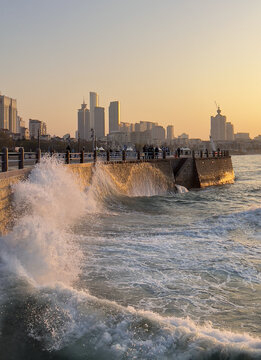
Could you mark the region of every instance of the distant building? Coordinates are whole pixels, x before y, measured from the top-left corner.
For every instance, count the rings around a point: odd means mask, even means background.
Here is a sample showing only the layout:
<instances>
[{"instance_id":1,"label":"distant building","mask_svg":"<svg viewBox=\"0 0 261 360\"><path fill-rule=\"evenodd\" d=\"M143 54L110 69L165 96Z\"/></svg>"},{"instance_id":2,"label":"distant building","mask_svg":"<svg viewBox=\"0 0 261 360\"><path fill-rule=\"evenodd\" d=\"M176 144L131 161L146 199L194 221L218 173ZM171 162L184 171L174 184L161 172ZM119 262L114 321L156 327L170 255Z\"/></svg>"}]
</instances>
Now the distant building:
<instances>
[{"instance_id":1,"label":"distant building","mask_svg":"<svg viewBox=\"0 0 261 360\"><path fill-rule=\"evenodd\" d=\"M134 127L134 131L137 132L141 131L140 130L140 123L135 123Z\"/></svg>"},{"instance_id":2,"label":"distant building","mask_svg":"<svg viewBox=\"0 0 261 360\"><path fill-rule=\"evenodd\" d=\"M17 114L16 129L16 133L19 133L20 135L21 131L21 127L25 127L25 121L18 115Z\"/></svg>"},{"instance_id":3,"label":"distant building","mask_svg":"<svg viewBox=\"0 0 261 360\"><path fill-rule=\"evenodd\" d=\"M90 128L93 129L95 128L94 119L94 109L99 106L98 94L94 92L90 92Z\"/></svg>"},{"instance_id":4,"label":"distant building","mask_svg":"<svg viewBox=\"0 0 261 360\"><path fill-rule=\"evenodd\" d=\"M151 131L152 140L153 142L158 140L159 141L165 141L165 129L161 126L154 126Z\"/></svg>"},{"instance_id":5,"label":"distant building","mask_svg":"<svg viewBox=\"0 0 261 360\"><path fill-rule=\"evenodd\" d=\"M113 101L115 102L111 102L109 108L109 133L117 131L119 131L120 119L120 102L118 101Z\"/></svg>"},{"instance_id":6,"label":"distant building","mask_svg":"<svg viewBox=\"0 0 261 360\"><path fill-rule=\"evenodd\" d=\"M234 139L237 140L250 140L250 138L249 133L237 133L234 135Z\"/></svg>"},{"instance_id":7,"label":"distant building","mask_svg":"<svg viewBox=\"0 0 261 360\"><path fill-rule=\"evenodd\" d=\"M256 141L260 141L261 143L261 135L259 135L255 137L254 140Z\"/></svg>"},{"instance_id":8,"label":"distant building","mask_svg":"<svg viewBox=\"0 0 261 360\"><path fill-rule=\"evenodd\" d=\"M29 119L29 129L31 138L38 138L38 132L41 137L41 135L45 135L47 134L47 130L46 123L42 121L33 119Z\"/></svg>"},{"instance_id":9,"label":"distant building","mask_svg":"<svg viewBox=\"0 0 261 360\"><path fill-rule=\"evenodd\" d=\"M134 131L134 124L129 123L125 122L121 122L119 125L120 131L121 131L128 133L132 133L130 132Z\"/></svg>"},{"instance_id":10,"label":"distant building","mask_svg":"<svg viewBox=\"0 0 261 360\"><path fill-rule=\"evenodd\" d=\"M141 142L141 132L139 131L133 131L135 132L131 132L130 137L130 139L131 143L136 144L140 144Z\"/></svg>"},{"instance_id":11,"label":"distant building","mask_svg":"<svg viewBox=\"0 0 261 360\"><path fill-rule=\"evenodd\" d=\"M90 116L90 111L85 103L85 101L84 100L82 105L81 103L81 109L78 110L78 139L86 140L90 140L91 138Z\"/></svg>"},{"instance_id":12,"label":"distant building","mask_svg":"<svg viewBox=\"0 0 261 360\"><path fill-rule=\"evenodd\" d=\"M94 110L94 128L97 139L99 139L105 136L105 112L103 107L95 107Z\"/></svg>"},{"instance_id":13,"label":"distant building","mask_svg":"<svg viewBox=\"0 0 261 360\"><path fill-rule=\"evenodd\" d=\"M17 127L16 129L17 121L17 104L16 100L0 94L0 129L4 129L8 130L12 133L17 133Z\"/></svg>"},{"instance_id":14,"label":"distant building","mask_svg":"<svg viewBox=\"0 0 261 360\"><path fill-rule=\"evenodd\" d=\"M230 123L232 122L227 122L226 125L226 140L231 141L235 140L234 139L234 128L233 124Z\"/></svg>"},{"instance_id":15,"label":"distant building","mask_svg":"<svg viewBox=\"0 0 261 360\"><path fill-rule=\"evenodd\" d=\"M30 140L30 132L28 128L24 127L20 127L20 139L29 140Z\"/></svg>"},{"instance_id":16,"label":"distant building","mask_svg":"<svg viewBox=\"0 0 261 360\"><path fill-rule=\"evenodd\" d=\"M170 143L172 139L173 141L174 137L174 127L173 125L169 125L168 127L167 125L167 139L168 143Z\"/></svg>"},{"instance_id":17,"label":"distant building","mask_svg":"<svg viewBox=\"0 0 261 360\"><path fill-rule=\"evenodd\" d=\"M157 123L146 121L140 121L139 127L139 131L141 131L152 130L155 126L159 125Z\"/></svg>"},{"instance_id":18,"label":"distant building","mask_svg":"<svg viewBox=\"0 0 261 360\"><path fill-rule=\"evenodd\" d=\"M218 107L216 116L211 116L211 136L213 140L226 140L226 116L221 115L221 112L220 107Z\"/></svg>"},{"instance_id":19,"label":"distant building","mask_svg":"<svg viewBox=\"0 0 261 360\"><path fill-rule=\"evenodd\" d=\"M109 133L107 136L107 141L111 143L112 148L114 148L118 146L127 145L128 141L128 138L126 133L121 131L116 131Z\"/></svg>"},{"instance_id":20,"label":"distant building","mask_svg":"<svg viewBox=\"0 0 261 360\"><path fill-rule=\"evenodd\" d=\"M189 139L189 135L185 133L183 133L177 137L179 138L177 139Z\"/></svg>"}]
</instances>

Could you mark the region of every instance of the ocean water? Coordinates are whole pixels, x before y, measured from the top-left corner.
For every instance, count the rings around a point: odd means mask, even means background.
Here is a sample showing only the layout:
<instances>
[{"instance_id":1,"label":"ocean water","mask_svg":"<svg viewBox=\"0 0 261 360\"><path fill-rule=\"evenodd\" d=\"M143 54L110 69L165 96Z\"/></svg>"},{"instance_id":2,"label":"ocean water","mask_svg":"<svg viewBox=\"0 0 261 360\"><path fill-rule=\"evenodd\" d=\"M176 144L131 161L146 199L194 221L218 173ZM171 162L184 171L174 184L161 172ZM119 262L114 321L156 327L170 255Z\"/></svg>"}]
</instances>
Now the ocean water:
<instances>
[{"instance_id":1,"label":"ocean water","mask_svg":"<svg viewBox=\"0 0 261 360\"><path fill-rule=\"evenodd\" d=\"M236 179L235 184L190 191L180 187L176 193L169 193L162 184L162 178L153 175L153 170L136 174L128 182L128 186L117 181L102 166L98 166L91 186L83 189L78 178L53 159L47 159L35 168L27 181L17 184L14 189L15 225L11 232L0 239L0 359L105 359L176 359L181 360L214 359L261 359L261 155L249 156L236 156L232 158Z\"/></svg>"}]
</instances>

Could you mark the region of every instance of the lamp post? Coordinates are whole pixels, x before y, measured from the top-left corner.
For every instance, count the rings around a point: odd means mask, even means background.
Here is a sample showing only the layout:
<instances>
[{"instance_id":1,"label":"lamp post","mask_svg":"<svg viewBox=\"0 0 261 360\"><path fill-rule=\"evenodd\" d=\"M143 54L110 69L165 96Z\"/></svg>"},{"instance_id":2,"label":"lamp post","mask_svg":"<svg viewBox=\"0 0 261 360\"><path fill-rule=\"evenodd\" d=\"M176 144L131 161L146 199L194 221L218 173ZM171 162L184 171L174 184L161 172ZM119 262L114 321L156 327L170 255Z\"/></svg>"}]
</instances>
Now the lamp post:
<instances>
[{"instance_id":1,"label":"lamp post","mask_svg":"<svg viewBox=\"0 0 261 360\"><path fill-rule=\"evenodd\" d=\"M96 150L96 140L95 131L92 127L91 132L92 143L92 147L93 153L95 148Z\"/></svg>"}]
</instances>

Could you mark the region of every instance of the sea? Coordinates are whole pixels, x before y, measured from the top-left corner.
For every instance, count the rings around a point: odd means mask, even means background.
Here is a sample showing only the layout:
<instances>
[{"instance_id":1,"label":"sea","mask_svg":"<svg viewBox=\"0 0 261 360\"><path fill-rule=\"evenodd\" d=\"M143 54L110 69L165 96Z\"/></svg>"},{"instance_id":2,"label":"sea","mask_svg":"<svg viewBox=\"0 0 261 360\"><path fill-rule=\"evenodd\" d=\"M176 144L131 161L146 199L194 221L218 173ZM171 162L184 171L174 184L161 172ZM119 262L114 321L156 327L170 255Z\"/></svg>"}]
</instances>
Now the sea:
<instances>
[{"instance_id":1,"label":"sea","mask_svg":"<svg viewBox=\"0 0 261 360\"><path fill-rule=\"evenodd\" d=\"M0 360L32 359L111 360L124 359L230 360L261 359L261 155L232 156L235 175L234 184L189 190L181 186L170 192L152 171L136 171L133 177L124 182L111 175L103 164L97 164L91 186L82 185L80 177L72 173L55 159L47 158L35 167L27 180L14 185L14 201L13 229L0 238Z\"/></svg>"}]
</instances>

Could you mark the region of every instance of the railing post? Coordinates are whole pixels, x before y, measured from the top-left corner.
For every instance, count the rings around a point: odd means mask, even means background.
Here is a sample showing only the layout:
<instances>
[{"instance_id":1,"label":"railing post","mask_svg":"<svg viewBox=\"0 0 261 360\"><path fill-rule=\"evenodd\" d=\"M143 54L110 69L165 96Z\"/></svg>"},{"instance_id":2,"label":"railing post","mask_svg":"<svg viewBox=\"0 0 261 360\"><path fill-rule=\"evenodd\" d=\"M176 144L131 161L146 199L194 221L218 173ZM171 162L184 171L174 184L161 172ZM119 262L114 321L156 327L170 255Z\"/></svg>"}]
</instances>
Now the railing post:
<instances>
[{"instance_id":1,"label":"railing post","mask_svg":"<svg viewBox=\"0 0 261 360\"><path fill-rule=\"evenodd\" d=\"M137 160L140 160L140 151L138 151L137 154Z\"/></svg>"},{"instance_id":2,"label":"railing post","mask_svg":"<svg viewBox=\"0 0 261 360\"><path fill-rule=\"evenodd\" d=\"M19 158L18 167L19 169L23 169L24 167L24 148L20 147L19 150Z\"/></svg>"},{"instance_id":3,"label":"railing post","mask_svg":"<svg viewBox=\"0 0 261 360\"><path fill-rule=\"evenodd\" d=\"M200 158L204 157L203 156L203 152L204 151L200 150Z\"/></svg>"},{"instance_id":4,"label":"railing post","mask_svg":"<svg viewBox=\"0 0 261 360\"><path fill-rule=\"evenodd\" d=\"M107 159L107 161L110 161L110 151L108 149L106 153Z\"/></svg>"},{"instance_id":5,"label":"railing post","mask_svg":"<svg viewBox=\"0 0 261 360\"><path fill-rule=\"evenodd\" d=\"M93 161L96 162L97 160L97 151L95 148L93 155Z\"/></svg>"},{"instance_id":6,"label":"railing post","mask_svg":"<svg viewBox=\"0 0 261 360\"><path fill-rule=\"evenodd\" d=\"M122 150L122 161L126 161L126 151L124 150Z\"/></svg>"},{"instance_id":7,"label":"railing post","mask_svg":"<svg viewBox=\"0 0 261 360\"><path fill-rule=\"evenodd\" d=\"M6 147L5 146L2 150L2 172L7 172L8 170L8 148Z\"/></svg>"},{"instance_id":8,"label":"railing post","mask_svg":"<svg viewBox=\"0 0 261 360\"><path fill-rule=\"evenodd\" d=\"M195 152L196 151L192 150L192 157L194 160L195 156Z\"/></svg>"},{"instance_id":9,"label":"railing post","mask_svg":"<svg viewBox=\"0 0 261 360\"><path fill-rule=\"evenodd\" d=\"M70 152L68 149L66 152L65 162L66 164L70 164Z\"/></svg>"},{"instance_id":10,"label":"railing post","mask_svg":"<svg viewBox=\"0 0 261 360\"><path fill-rule=\"evenodd\" d=\"M40 163L41 159L41 150L39 147L36 151L36 163Z\"/></svg>"},{"instance_id":11,"label":"railing post","mask_svg":"<svg viewBox=\"0 0 261 360\"><path fill-rule=\"evenodd\" d=\"M84 152L83 149L80 153L80 163L84 163Z\"/></svg>"}]
</instances>

